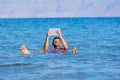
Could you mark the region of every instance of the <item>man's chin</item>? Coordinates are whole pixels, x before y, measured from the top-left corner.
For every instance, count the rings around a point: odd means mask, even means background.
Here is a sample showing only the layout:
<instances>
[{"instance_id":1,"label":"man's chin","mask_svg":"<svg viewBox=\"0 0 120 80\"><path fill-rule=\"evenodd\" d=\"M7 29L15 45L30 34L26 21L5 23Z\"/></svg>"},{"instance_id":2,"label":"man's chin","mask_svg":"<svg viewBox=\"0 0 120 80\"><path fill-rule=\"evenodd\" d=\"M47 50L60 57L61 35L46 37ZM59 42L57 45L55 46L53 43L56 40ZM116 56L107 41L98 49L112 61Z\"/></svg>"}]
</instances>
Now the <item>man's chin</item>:
<instances>
[{"instance_id":1,"label":"man's chin","mask_svg":"<svg viewBox=\"0 0 120 80\"><path fill-rule=\"evenodd\" d=\"M61 47L58 45L53 45L56 47Z\"/></svg>"}]
</instances>

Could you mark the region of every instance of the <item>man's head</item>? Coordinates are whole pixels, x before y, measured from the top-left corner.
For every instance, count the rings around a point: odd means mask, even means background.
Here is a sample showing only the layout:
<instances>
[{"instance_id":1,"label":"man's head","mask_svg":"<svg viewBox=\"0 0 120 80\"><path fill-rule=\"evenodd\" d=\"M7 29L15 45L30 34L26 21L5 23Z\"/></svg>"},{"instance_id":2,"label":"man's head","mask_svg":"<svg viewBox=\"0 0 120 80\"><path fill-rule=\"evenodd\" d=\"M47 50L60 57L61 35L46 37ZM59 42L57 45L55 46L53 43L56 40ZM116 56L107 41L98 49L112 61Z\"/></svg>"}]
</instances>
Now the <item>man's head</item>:
<instances>
[{"instance_id":1,"label":"man's head","mask_svg":"<svg viewBox=\"0 0 120 80\"><path fill-rule=\"evenodd\" d=\"M60 38L59 37L55 37L53 40L53 43L52 43L54 47L55 48L59 48L60 46Z\"/></svg>"}]
</instances>

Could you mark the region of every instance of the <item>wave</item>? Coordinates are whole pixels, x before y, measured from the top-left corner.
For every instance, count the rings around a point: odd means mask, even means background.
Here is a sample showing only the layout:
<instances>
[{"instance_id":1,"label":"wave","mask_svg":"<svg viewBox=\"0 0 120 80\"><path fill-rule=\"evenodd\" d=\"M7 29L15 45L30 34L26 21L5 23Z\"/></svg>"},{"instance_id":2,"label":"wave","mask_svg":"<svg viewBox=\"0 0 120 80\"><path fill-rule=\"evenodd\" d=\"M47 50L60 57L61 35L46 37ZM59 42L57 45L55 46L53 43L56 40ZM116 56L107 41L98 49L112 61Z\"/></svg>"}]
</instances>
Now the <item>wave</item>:
<instances>
[{"instance_id":1,"label":"wave","mask_svg":"<svg viewBox=\"0 0 120 80\"><path fill-rule=\"evenodd\" d=\"M1 64L0 67L10 67L13 66L11 67L16 66L21 66L25 65L29 66L33 64L30 63L17 63L13 64Z\"/></svg>"}]
</instances>

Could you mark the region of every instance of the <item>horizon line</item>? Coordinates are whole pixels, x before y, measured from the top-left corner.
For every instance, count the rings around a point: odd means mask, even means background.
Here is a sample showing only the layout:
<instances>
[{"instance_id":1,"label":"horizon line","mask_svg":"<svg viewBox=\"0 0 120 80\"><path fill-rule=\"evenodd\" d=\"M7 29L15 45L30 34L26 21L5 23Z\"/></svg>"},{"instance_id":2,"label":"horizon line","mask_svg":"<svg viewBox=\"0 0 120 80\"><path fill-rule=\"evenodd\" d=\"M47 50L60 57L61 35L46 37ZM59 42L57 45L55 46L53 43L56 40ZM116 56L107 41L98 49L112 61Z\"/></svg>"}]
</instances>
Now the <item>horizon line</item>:
<instances>
[{"instance_id":1,"label":"horizon line","mask_svg":"<svg viewBox=\"0 0 120 80\"><path fill-rule=\"evenodd\" d=\"M24 19L22 18L26 19L39 18L43 19L50 18L54 18L52 19L57 18L120 18L120 16L106 16L102 17L10 17L12 18L8 17L4 17L6 18L0 17L0 19Z\"/></svg>"}]
</instances>

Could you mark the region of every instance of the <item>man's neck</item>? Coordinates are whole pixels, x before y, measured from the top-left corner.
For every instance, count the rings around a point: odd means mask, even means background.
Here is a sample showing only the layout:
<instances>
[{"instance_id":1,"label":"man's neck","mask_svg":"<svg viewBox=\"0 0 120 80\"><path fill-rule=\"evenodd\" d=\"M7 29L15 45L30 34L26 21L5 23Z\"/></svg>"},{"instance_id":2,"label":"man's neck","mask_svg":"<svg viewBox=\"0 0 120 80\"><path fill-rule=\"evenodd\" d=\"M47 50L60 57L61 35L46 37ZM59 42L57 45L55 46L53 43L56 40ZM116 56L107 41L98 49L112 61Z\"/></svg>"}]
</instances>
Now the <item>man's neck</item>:
<instances>
[{"instance_id":1,"label":"man's neck","mask_svg":"<svg viewBox=\"0 0 120 80\"><path fill-rule=\"evenodd\" d=\"M61 47L54 47L54 49L59 49Z\"/></svg>"}]
</instances>

